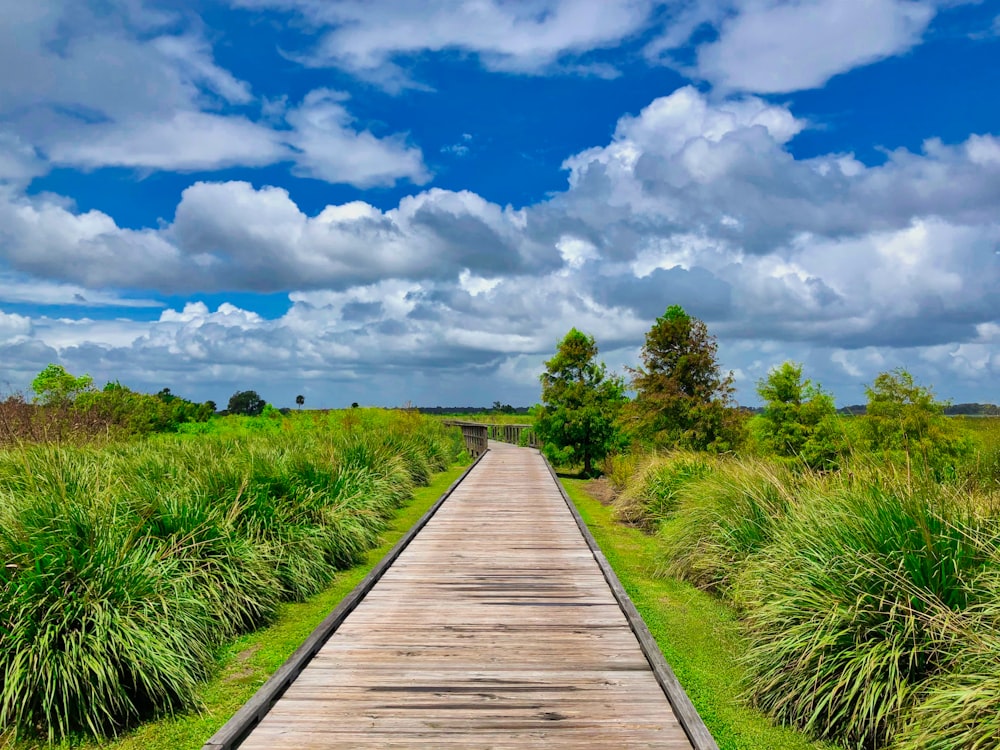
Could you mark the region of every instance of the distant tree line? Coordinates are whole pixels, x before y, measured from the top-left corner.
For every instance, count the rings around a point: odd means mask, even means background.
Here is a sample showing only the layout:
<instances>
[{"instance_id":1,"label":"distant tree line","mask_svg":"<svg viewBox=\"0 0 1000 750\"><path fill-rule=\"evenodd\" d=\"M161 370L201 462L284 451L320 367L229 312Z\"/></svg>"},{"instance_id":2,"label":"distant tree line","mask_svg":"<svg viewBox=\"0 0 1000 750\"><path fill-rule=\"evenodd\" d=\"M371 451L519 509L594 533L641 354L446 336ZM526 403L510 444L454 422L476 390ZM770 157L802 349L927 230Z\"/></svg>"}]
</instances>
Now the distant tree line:
<instances>
[{"instance_id":1,"label":"distant tree line","mask_svg":"<svg viewBox=\"0 0 1000 750\"><path fill-rule=\"evenodd\" d=\"M502 404L498 401L495 401L492 407L482 406L447 406L417 407L417 411L423 414L438 415L474 415L488 413L515 414L529 414L531 410L529 406L516 407L509 404ZM501 408L496 408L498 404Z\"/></svg>"},{"instance_id":2,"label":"distant tree line","mask_svg":"<svg viewBox=\"0 0 1000 750\"><path fill-rule=\"evenodd\" d=\"M115 380L98 389L89 375L74 376L59 364L50 364L33 379L31 385L32 396L30 400L20 395L11 396L0 403L0 441L56 439L111 433L133 435L174 431L183 423L206 421L216 413L216 405L213 401L195 402L173 394L170 388L164 388L156 394L138 393Z\"/></svg>"}]
</instances>

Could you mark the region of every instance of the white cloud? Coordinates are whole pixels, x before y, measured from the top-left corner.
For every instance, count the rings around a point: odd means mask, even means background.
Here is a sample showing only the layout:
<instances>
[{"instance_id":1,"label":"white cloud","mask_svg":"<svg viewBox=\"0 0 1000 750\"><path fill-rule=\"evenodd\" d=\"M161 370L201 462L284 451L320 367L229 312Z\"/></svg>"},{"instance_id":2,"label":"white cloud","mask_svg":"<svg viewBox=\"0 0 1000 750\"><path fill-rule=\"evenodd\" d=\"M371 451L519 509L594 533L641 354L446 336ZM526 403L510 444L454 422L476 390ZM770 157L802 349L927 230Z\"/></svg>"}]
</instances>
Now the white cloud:
<instances>
[{"instance_id":1,"label":"white cloud","mask_svg":"<svg viewBox=\"0 0 1000 750\"><path fill-rule=\"evenodd\" d=\"M224 398L206 385L253 387L258 382L294 393L305 379L362 402L399 403L418 392L449 396L509 390L502 400L525 402L538 393L529 375L572 325L594 334L605 352L633 352L655 316L672 303L681 303L719 334L723 366L741 372L741 399L752 401L752 383L785 358L806 362L808 374L854 401L879 370L906 365L924 382L949 383L941 395L988 393L998 373L1000 316L1000 163L996 136L982 134L953 145L929 140L918 153L896 150L874 168L845 153L796 160L787 144L805 124L786 108L749 98L718 102L687 87L620 121L611 142L568 158L568 188L544 202L515 211L467 191L425 190L384 211L357 200L307 215L286 190L241 182L195 183L184 192L172 223L157 229L127 230L99 211L79 212L63 200L0 191L0 257L7 268L47 280L60 294L69 289L155 289L172 292L293 290L289 312L273 321L234 304L211 309L200 303L164 312L156 322L34 319L7 324L14 333L0 355L24 368L60 358L79 370L162 386L164 378L195 384L206 397Z\"/></svg>"},{"instance_id":2,"label":"white cloud","mask_svg":"<svg viewBox=\"0 0 1000 750\"><path fill-rule=\"evenodd\" d=\"M302 175L334 182L346 182L359 187L394 184L398 179L406 178L416 184L425 183L431 178L424 165L421 149L408 145L402 134L379 139L369 131L357 131L352 128L353 119L342 103L347 97L342 93L321 89L310 92L299 107L287 112L286 119L295 131L289 137L289 142L300 152L296 159L296 172Z\"/></svg>"},{"instance_id":3,"label":"white cloud","mask_svg":"<svg viewBox=\"0 0 1000 750\"><path fill-rule=\"evenodd\" d=\"M32 331L31 320L27 317L16 314L10 314L0 311L0 343L8 343L14 340L30 335Z\"/></svg>"},{"instance_id":4,"label":"white cloud","mask_svg":"<svg viewBox=\"0 0 1000 750\"><path fill-rule=\"evenodd\" d=\"M115 292L89 289L79 285L64 284L0 273L0 302L17 303L36 305L57 305L79 307L156 308L165 306L162 302L148 299L125 297Z\"/></svg>"},{"instance_id":5,"label":"white cloud","mask_svg":"<svg viewBox=\"0 0 1000 750\"><path fill-rule=\"evenodd\" d=\"M5 183L21 187L27 184L35 177L46 172L46 167L34 148L18 136L13 134L0 131L0 184Z\"/></svg>"},{"instance_id":6,"label":"white cloud","mask_svg":"<svg viewBox=\"0 0 1000 750\"><path fill-rule=\"evenodd\" d=\"M235 5L256 8L272 8L293 11L324 34L306 60L311 65L339 67L392 89L417 85L403 67L407 58L425 51L458 51L475 54L488 70L531 74L564 70L606 76L615 74L608 67L576 64L578 56L596 49L617 47L622 41L644 29L654 4L651 0L534 0L529 3L507 3L494 0L467 2L460 0L442 0L416 5L383 0L350 0L334 3L320 3L309 0L236 0Z\"/></svg>"},{"instance_id":7,"label":"white cloud","mask_svg":"<svg viewBox=\"0 0 1000 750\"><path fill-rule=\"evenodd\" d=\"M282 142L282 133L254 123L241 116L223 116L201 112L179 111L165 118L136 118L122 122L81 127L50 147L49 156L54 163L89 168L116 166L177 171L210 170L233 166L261 166L292 158L292 152ZM331 172L333 182L350 182L350 175Z\"/></svg>"},{"instance_id":8,"label":"white cloud","mask_svg":"<svg viewBox=\"0 0 1000 750\"><path fill-rule=\"evenodd\" d=\"M152 11L142 2L100 8L87 2L69 4L46 0L26 4L8 0L0 5L5 17L0 27L0 69L19 72L0 78L0 180L24 183L47 169L43 157L56 164L91 169L114 165L144 170L212 170L235 166L257 167L284 161L295 162L300 173L327 181L361 186L390 185L403 178L421 184L430 179L421 152L398 133L382 137L354 126L354 119L337 97L326 90L313 91L294 109L267 101L256 104L250 85L219 65L203 33L185 29L182 18ZM260 109L261 121L254 121L252 109Z\"/></svg>"},{"instance_id":9,"label":"white cloud","mask_svg":"<svg viewBox=\"0 0 1000 750\"><path fill-rule=\"evenodd\" d=\"M919 0L803 0L794 2L738 2L739 12L720 23L718 40L700 47L697 53L696 74L719 88L769 93L779 93L819 87L839 73L905 52L918 44L935 12L933 3Z\"/></svg>"}]
</instances>

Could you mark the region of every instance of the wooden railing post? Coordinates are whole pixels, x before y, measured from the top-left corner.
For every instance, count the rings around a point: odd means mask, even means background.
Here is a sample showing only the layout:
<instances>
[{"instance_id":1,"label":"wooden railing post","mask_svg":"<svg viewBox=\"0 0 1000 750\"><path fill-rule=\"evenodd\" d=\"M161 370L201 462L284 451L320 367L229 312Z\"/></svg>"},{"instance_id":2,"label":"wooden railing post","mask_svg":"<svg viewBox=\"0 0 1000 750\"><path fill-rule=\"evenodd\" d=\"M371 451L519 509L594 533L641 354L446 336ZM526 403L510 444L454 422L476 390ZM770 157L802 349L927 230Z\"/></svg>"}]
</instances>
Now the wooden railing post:
<instances>
[{"instance_id":1,"label":"wooden railing post","mask_svg":"<svg viewBox=\"0 0 1000 750\"><path fill-rule=\"evenodd\" d=\"M531 425L517 424L489 424L451 420L443 422L447 426L456 426L461 429L467 450L474 459L487 450L489 440L500 441L520 446L523 431L528 430L527 446L538 448L537 440Z\"/></svg>"}]
</instances>

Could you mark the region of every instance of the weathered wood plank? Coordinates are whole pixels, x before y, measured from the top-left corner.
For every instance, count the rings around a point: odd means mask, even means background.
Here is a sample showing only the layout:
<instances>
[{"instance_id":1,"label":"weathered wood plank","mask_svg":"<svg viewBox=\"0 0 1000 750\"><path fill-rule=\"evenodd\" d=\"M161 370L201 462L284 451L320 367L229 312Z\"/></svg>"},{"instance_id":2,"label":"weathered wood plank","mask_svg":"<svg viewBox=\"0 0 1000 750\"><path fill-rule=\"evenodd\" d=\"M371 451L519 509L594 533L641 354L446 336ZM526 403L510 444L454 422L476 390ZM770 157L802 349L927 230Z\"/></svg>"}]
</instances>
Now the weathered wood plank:
<instances>
[{"instance_id":1,"label":"weathered wood plank","mask_svg":"<svg viewBox=\"0 0 1000 750\"><path fill-rule=\"evenodd\" d=\"M602 567L600 558L573 519L573 511L538 452L491 443L491 449L443 504L333 632L240 745L245 750L354 747L405 747L520 748L525 746L691 748L690 728L681 723L652 660L641 646L642 637Z\"/></svg>"}]
</instances>

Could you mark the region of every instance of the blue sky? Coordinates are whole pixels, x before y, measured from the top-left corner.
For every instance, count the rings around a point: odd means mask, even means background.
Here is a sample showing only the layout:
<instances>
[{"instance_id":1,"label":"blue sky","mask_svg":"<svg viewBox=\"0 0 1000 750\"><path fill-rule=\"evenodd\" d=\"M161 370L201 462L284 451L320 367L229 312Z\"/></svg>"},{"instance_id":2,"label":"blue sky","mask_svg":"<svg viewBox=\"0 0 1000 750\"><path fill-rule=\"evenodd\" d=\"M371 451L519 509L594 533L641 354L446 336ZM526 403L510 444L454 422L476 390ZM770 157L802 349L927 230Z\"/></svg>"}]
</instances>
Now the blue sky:
<instances>
[{"instance_id":1,"label":"blue sky","mask_svg":"<svg viewBox=\"0 0 1000 750\"><path fill-rule=\"evenodd\" d=\"M954 402L1000 399L1000 3L953 0L466 0L399 3L392 0L239 0L207 2L0 0L0 191L0 386L19 391L49 362L143 390L161 389L222 403L237 389L252 388L277 405L290 405L300 392L309 406L534 403L539 374L558 341L573 325L594 335L612 370L635 364L644 334L668 305L681 303L718 335L721 366L735 373L740 401L755 404L754 383L789 358L846 404L864 401L864 387L881 371L901 366Z\"/></svg>"}]
</instances>

